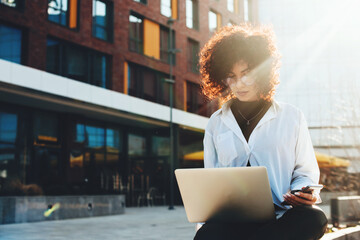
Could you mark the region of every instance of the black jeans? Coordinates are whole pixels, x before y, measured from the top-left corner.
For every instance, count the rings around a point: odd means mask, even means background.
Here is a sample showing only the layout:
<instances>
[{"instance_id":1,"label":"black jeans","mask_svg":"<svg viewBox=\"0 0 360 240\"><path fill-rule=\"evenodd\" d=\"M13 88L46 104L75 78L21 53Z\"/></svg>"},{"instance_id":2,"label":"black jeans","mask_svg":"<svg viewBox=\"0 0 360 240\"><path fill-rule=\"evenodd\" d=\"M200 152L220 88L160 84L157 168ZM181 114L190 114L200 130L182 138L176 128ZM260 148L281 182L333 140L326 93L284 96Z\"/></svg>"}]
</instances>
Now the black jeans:
<instances>
[{"instance_id":1,"label":"black jeans","mask_svg":"<svg viewBox=\"0 0 360 240\"><path fill-rule=\"evenodd\" d=\"M280 218L264 224L252 223L230 223L206 222L197 232L194 240L226 240L224 239L233 240L241 240L245 239L254 240L266 239L273 240L311 240L320 239L325 233L327 225L327 219L322 210L309 206L299 206L289 210Z\"/></svg>"}]
</instances>

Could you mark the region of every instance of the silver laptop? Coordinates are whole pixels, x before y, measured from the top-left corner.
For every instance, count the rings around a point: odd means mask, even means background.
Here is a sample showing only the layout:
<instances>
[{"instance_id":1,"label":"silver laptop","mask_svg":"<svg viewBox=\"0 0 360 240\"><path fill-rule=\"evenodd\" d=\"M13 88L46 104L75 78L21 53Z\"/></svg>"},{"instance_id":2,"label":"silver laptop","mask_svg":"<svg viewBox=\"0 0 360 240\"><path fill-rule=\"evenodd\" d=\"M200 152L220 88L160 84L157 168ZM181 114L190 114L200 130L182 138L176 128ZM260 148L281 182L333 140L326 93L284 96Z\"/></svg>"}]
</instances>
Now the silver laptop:
<instances>
[{"instance_id":1,"label":"silver laptop","mask_svg":"<svg viewBox=\"0 0 360 240\"><path fill-rule=\"evenodd\" d=\"M181 169L174 170L187 216L189 222L197 222L216 221L231 222L235 221L242 222L263 222L275 219L275 212L267 172L265 167L236 167L232 168L213 168Z\"/></svg>"}]
</instances>

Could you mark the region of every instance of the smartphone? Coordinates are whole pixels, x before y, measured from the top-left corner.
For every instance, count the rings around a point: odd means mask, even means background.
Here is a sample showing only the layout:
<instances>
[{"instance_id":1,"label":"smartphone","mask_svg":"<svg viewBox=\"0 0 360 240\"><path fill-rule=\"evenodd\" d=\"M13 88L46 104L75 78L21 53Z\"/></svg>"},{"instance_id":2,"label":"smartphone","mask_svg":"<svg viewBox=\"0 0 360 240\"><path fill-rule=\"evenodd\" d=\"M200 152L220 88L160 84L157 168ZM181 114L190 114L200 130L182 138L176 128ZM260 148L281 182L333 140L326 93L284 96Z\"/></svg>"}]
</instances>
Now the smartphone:
<instances>
[{"instance_id":1,"label":"smartphone","mask_svg":"<svg viewBox=\"0 0 360 240\"><path fill-rule=\"evenodd\" d=\"M310 194L314 193L314 192L319 194L321 190L323 187L323 185L319 184L312 184L307 186L303 189L299 190L293 190L292 189L291 194L295 194L297 192L311 193ZM289 203L288 203L284 201L284 202L280 203L283 205L289 205Z\"/></svg>"},{"instance_id":2,"label":"smartphone","mask_svg":"<svg viewBox=\"0 0 360 240\"><path fill-rule=\"evenodd\" d=\"M299 190L295 190L291 191L291 194L295 194L295 192L297 192L310 193L310 194L314 192L319 193L320 193L320 192L323 187L323 185L319 184L312 184L307 186L303 189Z\"/></svg>"}]
</instances>

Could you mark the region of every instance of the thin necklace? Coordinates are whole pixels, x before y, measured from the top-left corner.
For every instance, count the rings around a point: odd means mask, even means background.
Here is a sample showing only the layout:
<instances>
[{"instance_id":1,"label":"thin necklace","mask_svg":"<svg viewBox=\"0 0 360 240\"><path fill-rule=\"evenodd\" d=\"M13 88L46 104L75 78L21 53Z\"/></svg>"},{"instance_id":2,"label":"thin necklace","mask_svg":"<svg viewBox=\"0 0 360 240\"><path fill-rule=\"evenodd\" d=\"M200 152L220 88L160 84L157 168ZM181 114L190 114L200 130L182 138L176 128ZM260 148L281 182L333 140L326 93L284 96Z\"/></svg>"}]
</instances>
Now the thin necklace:
<instances>
[{"instance_id":1,"label":"thin necklace","mask_svg":"<svg viewBox=\"0 0 360 240\"><path fill-rule=\"evenodd\" d=\"M240 115L241 115L243 119L247 121L247 125L250 125L250 121L251 121L255 118L261 113L264 108L264 105L259 112L253 117L250 119L245 118L244 116L238 108L238 111Z\"/></svg>"}]
</instances>

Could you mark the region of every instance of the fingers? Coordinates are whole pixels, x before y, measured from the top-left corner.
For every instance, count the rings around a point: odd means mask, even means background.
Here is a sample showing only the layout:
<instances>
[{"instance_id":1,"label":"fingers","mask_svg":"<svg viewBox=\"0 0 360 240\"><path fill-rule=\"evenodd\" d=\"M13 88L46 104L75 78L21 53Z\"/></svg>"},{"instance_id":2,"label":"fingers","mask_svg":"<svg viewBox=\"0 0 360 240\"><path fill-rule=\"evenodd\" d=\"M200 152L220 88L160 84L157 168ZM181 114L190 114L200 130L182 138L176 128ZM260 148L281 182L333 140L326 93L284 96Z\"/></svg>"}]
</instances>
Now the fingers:
<instances>
[{"instance_id":1,"label":"fingers","mask_svg":"<svg viewBox=\"0 0 360 240\"><path fill-rule=\"evenodd\" d=\"M294 199L293 198L293 194L288 193L283 195L285 201L294 207L298 206L301 204L299 203Z\"/></svg>"},{"instance_id":2,"label":"fingers","mask_svg":"<svg viewBox=\"0 0 360 240\"><path fill-rule=\"evenodd\" d=\"M283 195L285 201L287 202L294 207L301 205L314 205L317 199L316 198L316 197L311 194L296 192L296 195L289 193Z\"/></svg>"},{"instance_id":3,"label":"fingers","mask_svg":"<svg viewBox=\"0 0 360 240\"><path fill-rule=\"evenodd\" d=\"M316 196L312 195L314 194L300 192L296 192L295 194L299 200L305 204L310 205L316 204L315 203L317 199Z\"/></svg>"}]
</instances>

